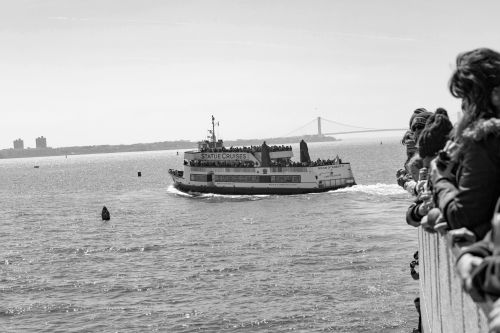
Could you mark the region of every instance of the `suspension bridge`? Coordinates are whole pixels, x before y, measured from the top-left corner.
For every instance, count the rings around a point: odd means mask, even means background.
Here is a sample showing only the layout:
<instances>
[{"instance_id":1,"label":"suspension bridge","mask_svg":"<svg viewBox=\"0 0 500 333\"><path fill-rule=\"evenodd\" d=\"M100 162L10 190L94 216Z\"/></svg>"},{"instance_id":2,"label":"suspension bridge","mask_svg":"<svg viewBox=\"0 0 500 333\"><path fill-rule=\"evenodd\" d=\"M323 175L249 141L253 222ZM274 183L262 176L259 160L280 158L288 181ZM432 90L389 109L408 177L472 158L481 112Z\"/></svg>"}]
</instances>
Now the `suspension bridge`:
<instances>
[{"instance_id":1,"label":"suspension bridge","mask_svg":"<svg viewBox=\"0 0 500 333\"><path fill-rule=\"evenodd\" d=\"M293 134L297 135L298 134L312 134L313 128L317 127L317 131L316 135L320 136L329 135L338 135L345 134L364 133L377 132L400 131L404 131L408 128L387 128L383 129L377 128L369 128L356 126L342 123L335 121L329 120L321 117L317 117L306 124L290 132L286 136L290 136ZM328 126L323 127L323 123L326 123ZM329 127L325 130L324 129L325 127Z\"/></svg>"}]
</instances>

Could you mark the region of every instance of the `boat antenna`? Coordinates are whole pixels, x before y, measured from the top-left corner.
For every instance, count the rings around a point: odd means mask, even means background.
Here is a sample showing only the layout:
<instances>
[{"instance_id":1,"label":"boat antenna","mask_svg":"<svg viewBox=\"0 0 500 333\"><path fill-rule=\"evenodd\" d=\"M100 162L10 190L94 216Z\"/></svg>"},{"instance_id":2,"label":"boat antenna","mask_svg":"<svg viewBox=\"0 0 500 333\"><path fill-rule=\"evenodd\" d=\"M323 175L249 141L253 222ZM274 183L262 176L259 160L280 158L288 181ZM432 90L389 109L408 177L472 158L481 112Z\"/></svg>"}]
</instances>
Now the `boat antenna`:
<instances>
[{"instance_id":1,"label":"boat antenna","mask_svg":"<svg viewBox=\"0 0 500 333\"><path fill-rule=\"evenodd\" d=\"M213 115L212 116L212 142L214 143L216 142L215 129L215 119Z\"/></svg>"}]
</instances>

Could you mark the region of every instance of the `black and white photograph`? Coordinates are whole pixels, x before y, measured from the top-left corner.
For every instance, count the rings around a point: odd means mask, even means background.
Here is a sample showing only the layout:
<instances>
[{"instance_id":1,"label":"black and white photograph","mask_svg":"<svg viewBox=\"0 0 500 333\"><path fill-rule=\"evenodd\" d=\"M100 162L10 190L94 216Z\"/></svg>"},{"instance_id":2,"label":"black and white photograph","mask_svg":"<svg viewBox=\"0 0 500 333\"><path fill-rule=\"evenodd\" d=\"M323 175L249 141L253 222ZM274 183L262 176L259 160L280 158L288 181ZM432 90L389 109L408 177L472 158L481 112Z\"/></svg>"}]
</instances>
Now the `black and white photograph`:
<instances>
[{"instance_id":1,"label":"black and white photograph","mask_svg":"<svg viewBox=\"0 0 500 333\"><path fill-rule=\"evenodd\" d=\"M0 0L0 333L60 332L277 333L285 332L386 333L500 333L500 1L405 0Z\"/></svg>"}]
</instances>

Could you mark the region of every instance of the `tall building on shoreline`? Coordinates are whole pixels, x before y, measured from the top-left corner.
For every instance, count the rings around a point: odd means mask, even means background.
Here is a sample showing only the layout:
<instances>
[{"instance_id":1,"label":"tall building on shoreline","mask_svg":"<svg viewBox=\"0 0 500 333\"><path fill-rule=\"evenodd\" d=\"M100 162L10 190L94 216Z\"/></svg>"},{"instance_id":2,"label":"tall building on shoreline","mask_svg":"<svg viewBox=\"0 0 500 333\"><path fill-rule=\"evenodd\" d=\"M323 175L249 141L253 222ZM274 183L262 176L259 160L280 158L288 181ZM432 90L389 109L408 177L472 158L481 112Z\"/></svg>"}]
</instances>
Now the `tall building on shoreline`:
<instances>
[{"instance_id":1,"label":"tall building on shoreline","mask_svg":"<svg viewBox=\"0 0 500 333\"><path fill-rule=\"evenodd\" d=\"M20 150L24 149L24 142L23 140L19 138L19 139L13 141L13 143L14 149L18 149Z\"/></svg>"},{"instance_id":2,"label":"tall building on shoreline","mask_svg":"<svg viewBox=\"0 0 500 333\"><path fill-rule=\"evenodd\" d=\"M47 145L46 138L42 136L37 138L36 139L36 146L37 150L39 148L47 148Z\"/></svg>"}]
</instances>

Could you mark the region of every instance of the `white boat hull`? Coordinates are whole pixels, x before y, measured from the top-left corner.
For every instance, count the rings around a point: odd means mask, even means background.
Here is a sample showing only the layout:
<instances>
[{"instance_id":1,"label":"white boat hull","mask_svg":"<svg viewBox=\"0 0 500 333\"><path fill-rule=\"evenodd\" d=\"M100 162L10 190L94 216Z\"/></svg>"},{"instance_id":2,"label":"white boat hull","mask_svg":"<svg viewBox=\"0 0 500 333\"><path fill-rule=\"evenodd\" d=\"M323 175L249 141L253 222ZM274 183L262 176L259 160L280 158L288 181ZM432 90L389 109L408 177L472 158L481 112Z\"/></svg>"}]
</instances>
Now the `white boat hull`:
<instances>
[{"instance_id":1,"label":"white boat hull","mask_svg":"<svg viewBox=\"0 0 500 333\"><path fill-rule=\"evenodd\" d=\"M310 167L256 168L209 168L185 166L184 172L172 171L170 173L177 189L184 192L192 192L226 194L295 194L323 192L353 186L355 183L349 162L331 165Z\"/></svg>"}]
</instances>

